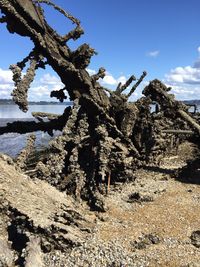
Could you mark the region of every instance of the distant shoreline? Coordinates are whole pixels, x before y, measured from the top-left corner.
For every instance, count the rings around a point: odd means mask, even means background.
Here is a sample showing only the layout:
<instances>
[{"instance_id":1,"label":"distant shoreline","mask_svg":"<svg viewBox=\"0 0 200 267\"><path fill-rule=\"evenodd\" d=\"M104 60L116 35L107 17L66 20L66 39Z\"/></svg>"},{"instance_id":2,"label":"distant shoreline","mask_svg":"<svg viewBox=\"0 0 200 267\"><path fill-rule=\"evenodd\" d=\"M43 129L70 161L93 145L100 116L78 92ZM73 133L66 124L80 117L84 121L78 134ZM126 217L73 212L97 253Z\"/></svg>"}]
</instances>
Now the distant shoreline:
<instances>
[{"instance_id":1,"label":"distant shoreline","mask_svg":"<svg viewBox=\"0 0 200 267\"><path fill-rule=\"evenodd\" d=\"M69 106L73 105L73 101L58 102L52 101L38 101L40 102L35 101L31 101L30 100L29 105L71 105ZM14 101L11 99L0 99L0 105L16 105ZM180 101L186 104L193 105L200 105L200 100L196 99L192 100L182 100Z\"/></svg>"},{"instance_id":2,"label":"distant shoreline","mask_svg":"<svg viewBox=\"0 0 200 267\"><path fill-rule=\"evenodd\" d=\"M200 100L183 100L182 102L186 104L188 104L191 105L189 104L196 105L200 105Z\"/></svg>"},{"instance_id":3,"label":"distant shoreline","mask_svg":"<svg viewBox=\"0 0 200 267\"><path fill-rule=\"evenodd\" d=\"M29 105L73 105L73 102L71 101L62 102L46 101L41 101L37 102L35 101L31 101L30 100ZM16 105L12 99L0 99L0 105Z\"/></svg>"}]
</instances>

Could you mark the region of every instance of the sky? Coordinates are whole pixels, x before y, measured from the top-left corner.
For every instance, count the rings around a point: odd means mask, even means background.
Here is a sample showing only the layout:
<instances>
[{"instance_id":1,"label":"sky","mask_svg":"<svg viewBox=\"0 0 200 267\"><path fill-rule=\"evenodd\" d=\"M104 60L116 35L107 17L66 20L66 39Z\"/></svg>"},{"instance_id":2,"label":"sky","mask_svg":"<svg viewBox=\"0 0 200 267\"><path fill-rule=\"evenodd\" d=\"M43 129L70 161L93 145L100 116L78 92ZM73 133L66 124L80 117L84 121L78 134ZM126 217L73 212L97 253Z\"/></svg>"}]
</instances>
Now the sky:
<instances>
[{"instance_id":1,"label":"sky","mask_svg":"<svg viewBox=\"0 0 200 267\"><path fill-rule=\"evenodd\" d=\"M200 99L200 17L199 13L200 7L200 0L195 0L94 0L54 0L55 4L59 5L74 16L80 20L85 33L78 41L69 41L68 44L73 51L83 43L87 43L99 53L93 57L88 68L89 74L94 74L101 67L106 68L106 77L100 82L109 89L115 89L120 81L124 83L133 73L138 79L144 70L148 73L144 82L136 91L130 100L135 100L141 96L142 89L152 80L156 78L161 80L167 85L172 87L172 91L178 100L195 99ZM29 38L21 37L15 34L10 34L6 29L5 24L0 24L0 98L10 98L10 94L14 86L12 80L12 74L9 69L9 65L20 61L29 53L33 46ZM29 91L29 100L50 100L50 91L59 89L63 86L55 72L49 67L45 70L38 70L35 79ZM51 8L44 5L46 19L50 25L56 29L60 34L65 34L75 26L63 16Z\"/></svg>"}]
</instances>

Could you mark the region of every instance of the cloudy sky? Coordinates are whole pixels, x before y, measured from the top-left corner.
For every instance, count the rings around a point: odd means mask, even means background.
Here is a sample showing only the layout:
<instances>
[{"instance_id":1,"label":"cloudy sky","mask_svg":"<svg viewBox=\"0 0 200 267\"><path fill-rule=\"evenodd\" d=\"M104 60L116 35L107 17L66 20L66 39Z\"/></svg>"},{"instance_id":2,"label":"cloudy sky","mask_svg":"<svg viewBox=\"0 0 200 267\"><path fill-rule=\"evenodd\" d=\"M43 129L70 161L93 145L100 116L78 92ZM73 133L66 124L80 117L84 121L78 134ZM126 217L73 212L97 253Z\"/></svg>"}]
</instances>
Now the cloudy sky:
<instances>
[{"instance_id":1,"label":"cloudy sky","mask_svg":"<svg viewBox=\"0 0 200 267\"><path fill-rule=\"evenodd\" d=\"M119 82L124 82L132 74L139 77L145 69L148 74L143 86L153 79L158 78L174 89L171 91L175 94L177 99L200 99L200 17L199 13L200 7L200 0L103 0L99 1L95 0L54 0L55 3L63 7L69 12L81 20L85 35L75 42L70 40L69 45L72 49L76 49L81 43L89 43L99 53L92 60L88 70L92 75L102 66L106 68L107 74L102 83L109 88L114 89ZM10 94L13 88L12 76L9 70L9 65L18 62L28 54L32 47L31 41L27 38L23 38L16 35L12 35L8 33L4 24L0 24L0 98L10 98ZM38 71L37 75L33 83L29 92L29 100L50 100L49 95L52 89L58 89L62 88L62 84L57 76L49 66L45 71ZM50 24L56 28L61 34L64 34L73 28L73 25L63 17L49 8L45 8L46 17ZM132 99L138 98L141 94L142 87L138 89Z\"/></svg>"}]
</instances>

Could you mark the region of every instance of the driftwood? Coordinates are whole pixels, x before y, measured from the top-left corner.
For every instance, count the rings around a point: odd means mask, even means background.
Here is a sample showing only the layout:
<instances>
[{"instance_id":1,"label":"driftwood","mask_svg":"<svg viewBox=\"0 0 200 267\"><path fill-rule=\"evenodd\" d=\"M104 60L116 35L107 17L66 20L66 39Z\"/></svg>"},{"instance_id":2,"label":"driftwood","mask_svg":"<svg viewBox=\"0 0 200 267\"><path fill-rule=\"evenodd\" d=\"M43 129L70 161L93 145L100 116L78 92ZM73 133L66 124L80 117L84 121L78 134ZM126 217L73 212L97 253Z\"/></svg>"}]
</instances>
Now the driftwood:
<instances>
[{"instance_id":1,"label":"driftwood","mask_svg":"<svg viewBox=\"0 0 200 267\"><path fill-rule=\"evenodd\" d=\"M13 79L15 83L15 88L12 94L13 99L25 113L29 107L27 99L28 89L35 75L35 71L39 68L44 68L48 63L59 76L65 87L51 93L51 97L55 97L62 102L66 97L66 91L75 106L66 109L63 115L57 117L46 114L34 114L40 122L16 122L0 128L0 134L11 132L25 133L40 130L45 131L52 135L54 130L61 130L61 135L55 138L49 145L48 154L45 159L37 162L33 172L35 176L46 180L60 189L66 191L79 200L83 199L87 200L91 207L101 211L105 210L102 194L107 194L112 184L119 181L125 181L129 179L134 179L133 171L152 157L167 150L168 144L162 134L164 127L173 128L174 122L170 120L167 125L163 123L163 119L152 115L150 109L150 104L155 100L160 106L166 116L173 114L172 118L182 118L176 125L185 121L199 134L200 126L188 113L184 105L174 99L167 93L169 89L157 80L152 81L143 92L145 96L134 103L129 102L129 98L146 76L145 70L138 80L133 74L124 85L120 83L114 91L102 86L97 80L105 76L105 70L102 66L97 74L90 76L87 70L91 57L97 52L87 44L83 44L74 51L70 49L67 42L71 39L76 40L84 33L80 25L80 21L48 0L0 0L0 8L4 16L0 19L0 23L5 23L9 32L29 37L35 46L26 58L10 67L13 73ZM50 5L75 24L75 28L71 31L62 36L52 29L46 21L45 16L41 7L41 3ZM26 75L22 77L22 70L29 64ZM43 121L43 117L47 117L50 121ZM127 88L128 94L123 93Z\"/></svg>"},{"instance_id":2,"label":"driftwood","mask_svg":"<svg viewBox=\"0 0 200 267\"><path fill-rule=\"evenodd\" d=\"M31 153L34 149L36 136L33 134L31 134L28 138L26 146L27 147L23 149L18 156L16 160L16 165L19 169L24 170L25 166L26 168L27 161Z\"/></svg>"},{"instance_id":3,"label":"driftwood","mask_svg":"<svg viewBox=\"0 0 200 267\"><path fill-rule=\"evenodd\" d=\"M43 121L43 117L45 120L45 118L49 120L51 120L58 119L59 115L57 114L50 113L40 112L32 112L32 116L38 120L41 121Z\"/></svg>"},{"instance_id":4,"label":"driftwood","mask_svg":"<svg viewBox=\"0 0 200 267\"><path fill-rule=\"evenodd\" d=\"M180 134L189 135L187 134L191 135L195 133L194 132L189 130L174 130L170 129L168 130L162 130L163 133Z\"/></svg>"},{"instance_id":5,"label":"driftwood","mask_svg":"<svg viewBox=\"0 0 200 267\"><path fill-rule=\"evenodd\" d=\"M195 119L190 116L187 111L187 106L182 103L182 102L174 100L174 96L168 94L169 88L168 88L158 80L154 80L144 89L143 94L150 97L152 100L158 102L163 110L164 110L166 115L169 116L169 115L178 116L185 121L195 130L200 136L200 126L195 120Z\"/></svg>"},{"instance_id":6,"label":"driftwood","mask_svg":"<svg viewBox=\"0 0 200 267\"><path fill-rule=\"evenodd\" d=\"M54 129L61 129L63 134L50 144L51 152L45 164L41 161L38 165L38 175L44 177L52 183L73 193L78 199L82 196L89 198L94 205L97 200L98 191L103 192L105 187L100 185L106 183L109 176L111 180L126 179L132 176L132 171L136 166L135 162L139 159L139 153L130 137L137 117L138 110L135 104L128 104L128 99L146 75L145 71L139 80L132 87L127 95L121 93L137 78L132 75L125 85L119 85L114 93L98 84L98 79L104 77L106 69L100 68L97 74L90 76L86 69L90 62L90 58L97 52L87 44L83 44L73 52L67 44L68 39L78 39L83 32L78 20L49 1L15 0L17 1L5 0L0 2L0 9L5 15L1 21L6 24L9 32L30 37L35 47L25 59L11 66L15 88L12 94L14 100L24 112L28 110L27 96L29 87L35 74L35 70L48 64L56 71L65 87L59 91L52 92L50 96L58 98L62 102L65 98L66 89L71 99L76 104L72 110L59 121L55 119L45 122L20 122L14 123L0 129L1 134L8 132L18 132L23 133L38 130L43 130L52 133ZM40 7L41 2L51 5L76 24L75 29L64 36L58 35L48 24ZM23 69L29 63L30 65L24 78L20 77Z\"/></svg>"}]
</instances>

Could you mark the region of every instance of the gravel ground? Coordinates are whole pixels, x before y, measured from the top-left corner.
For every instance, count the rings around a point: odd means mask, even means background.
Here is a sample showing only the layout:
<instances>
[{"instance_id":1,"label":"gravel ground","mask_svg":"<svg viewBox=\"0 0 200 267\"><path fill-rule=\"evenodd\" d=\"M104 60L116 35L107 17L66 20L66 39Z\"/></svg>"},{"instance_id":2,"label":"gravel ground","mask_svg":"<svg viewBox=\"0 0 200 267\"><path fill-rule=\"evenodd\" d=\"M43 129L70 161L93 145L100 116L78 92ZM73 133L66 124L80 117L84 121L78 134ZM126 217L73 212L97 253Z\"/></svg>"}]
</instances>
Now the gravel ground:
<instances>
[{"instance_id":1,"label":"gravel ground","mask_svg":"<svg viewBox=\"0 0 200 267\"><path fill-rule=\"evenodd\" d=\"M44 181L30 181L28 177L22 176L16 172L12 176L13 166L8 171L3 164L4 173L3 177L0 172L2 191L0 196L5 198L9 201L11 206L24 214L34 222L36 246L36 253L39 257L38 262L44 262L39 266L35 263L31 266L26 264L25 267L133 267L200 267L200 189L199 184L184 183L177 180L173 175L177 169L185 164L185 157L189 155L189 148L185 147L179 156L171 156L162 161L161 165L156 167L149 165L135 173L136 181L129 183L113 185L105 199L108 210L104 213L91 212L84 203L74 205L73 201L64 194L59 192ZM73 241L75 232L81 241L79 246L60 247L47 253L42 252L38 253L40 249L37 237L37 225L41 225L44 229L53 224L59 229L57 235L62 244L62 233ZM6 219L1 214L0 219L0 267L9 267L17 265L6 265L2 263L5 256L12 259L16 256L9 257L13 251L7 241ZM69 216L69 207L79 214L74 225L68 225L66 220ZM16 192L13 196L14 184ZM63 208L60 215L60 208Z\"/></svg>"},{"instance_id":2,"label":"gravel ground","mask_svg":"<svg viewBox=\"0 0 200 267\"><path fill-rule=\"evenodd\" d=\"M106 203L109 209L106 213L96 213L96 225L93 233L85 241L83 245L64 252L55 251L45 255L45 266L94 267L144 267L148 266L153 267L161 266L166 267L196 267L200 266L200 248L192 244L191 237L193 231L200 230L200 222L199 218L200 210L200 189L199 185L182 183L173 178L173 171L185 164L183 154L188 157L188 153L182 153L182 157L172 156L165 159L160 167L155 168L151 166L137 171L135 182L116 186L112 188L109 194L106 198ZM188 152L187 147L183 149Z\"/></svg>"}]
</instances>

